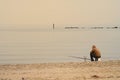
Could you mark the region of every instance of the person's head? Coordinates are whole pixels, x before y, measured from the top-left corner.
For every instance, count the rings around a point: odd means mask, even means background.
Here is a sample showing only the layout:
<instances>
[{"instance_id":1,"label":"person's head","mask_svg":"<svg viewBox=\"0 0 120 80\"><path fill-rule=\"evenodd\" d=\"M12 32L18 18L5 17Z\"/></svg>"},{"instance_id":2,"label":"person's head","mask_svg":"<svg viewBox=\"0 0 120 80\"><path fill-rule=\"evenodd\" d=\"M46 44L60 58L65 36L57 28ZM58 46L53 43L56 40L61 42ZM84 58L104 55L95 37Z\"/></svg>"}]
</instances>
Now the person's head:
<instances>
[{"instance_id":1,"label":"person's head","mask_svg":"<svg viewBox=\"0 0 120 80\"><path fill-rule=\"evenodd\" d=\"M92 49L97 47L94 45L93 44Z\"/></svg>"}]
</instances>

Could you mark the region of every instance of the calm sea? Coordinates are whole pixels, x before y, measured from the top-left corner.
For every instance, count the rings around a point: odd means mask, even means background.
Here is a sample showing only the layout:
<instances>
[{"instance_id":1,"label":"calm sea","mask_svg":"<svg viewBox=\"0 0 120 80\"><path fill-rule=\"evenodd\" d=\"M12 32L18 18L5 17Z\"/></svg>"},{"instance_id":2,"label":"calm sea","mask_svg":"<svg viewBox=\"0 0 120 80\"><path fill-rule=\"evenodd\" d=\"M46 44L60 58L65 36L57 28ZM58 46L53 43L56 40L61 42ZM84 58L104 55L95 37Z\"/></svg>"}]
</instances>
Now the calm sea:
<instances>
[{"instance_id":1,"label":"calm sea","mask_svg":"<svg viewBox=\"0 0 120 80\"><path fill-rule=\"evenodd\" d=\"M84 56L89 58L89 53L91 49L91 46L94 44L99 48L102 54L102 60L120 60L120 29L111 29L105 28L107 29L103 29L97 28L99 29L87 28L85 27L80 29L78 28L68 28L60 27L56 28L42 27L20 27L15 26L17 27L0 27L0 64L20 64L39 63L58 62L76 62L83 61L85 60L70 57L70 56L83 57L85 57Z\"/></svg>"}]
</instances>

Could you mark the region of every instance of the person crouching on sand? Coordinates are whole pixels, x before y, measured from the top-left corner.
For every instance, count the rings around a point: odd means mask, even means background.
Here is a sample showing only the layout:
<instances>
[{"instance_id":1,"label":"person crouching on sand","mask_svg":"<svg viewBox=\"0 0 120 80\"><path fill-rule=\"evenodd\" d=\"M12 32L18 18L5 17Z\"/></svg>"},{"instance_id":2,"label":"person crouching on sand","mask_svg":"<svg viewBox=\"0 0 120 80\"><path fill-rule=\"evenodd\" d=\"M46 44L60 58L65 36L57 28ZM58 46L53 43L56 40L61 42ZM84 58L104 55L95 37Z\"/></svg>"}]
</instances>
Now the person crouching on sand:
<instances>
[{"instance_id":1,"label":"person crouching on sand","mask_svg":"<svg viewBox=\"0 0 120 80\"><path fill-rule=\"evenodd\" d=\"M101 56L101 52L97 49L95 45L93 45L92 48L91 52L90 50L90 55L91 61L96 61L100 60Z\"/></svg>"}]
</instances>

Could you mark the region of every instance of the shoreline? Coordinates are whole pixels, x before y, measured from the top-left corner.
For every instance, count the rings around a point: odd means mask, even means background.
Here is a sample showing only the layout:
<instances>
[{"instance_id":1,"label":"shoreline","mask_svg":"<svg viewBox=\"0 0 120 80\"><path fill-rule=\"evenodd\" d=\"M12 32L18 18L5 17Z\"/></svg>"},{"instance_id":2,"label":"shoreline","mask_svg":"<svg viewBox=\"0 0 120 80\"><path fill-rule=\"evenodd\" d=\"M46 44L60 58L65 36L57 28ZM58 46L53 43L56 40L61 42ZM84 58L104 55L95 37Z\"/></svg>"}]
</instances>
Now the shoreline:
<instances>
[{"instance_id":1,"label":"shoreline","mask_svg":"<svg viewBox=\"0 0 120 80\"><path fill-rule=\"evenodd\" d=\"M95 79L106 80L120 80L120 60L113 60L111 61L106 61L90 62L69 62L53 63L49 63L27 64L10 64L0 65L0 80L91 80Z\"/></svg>"}]
</instances>

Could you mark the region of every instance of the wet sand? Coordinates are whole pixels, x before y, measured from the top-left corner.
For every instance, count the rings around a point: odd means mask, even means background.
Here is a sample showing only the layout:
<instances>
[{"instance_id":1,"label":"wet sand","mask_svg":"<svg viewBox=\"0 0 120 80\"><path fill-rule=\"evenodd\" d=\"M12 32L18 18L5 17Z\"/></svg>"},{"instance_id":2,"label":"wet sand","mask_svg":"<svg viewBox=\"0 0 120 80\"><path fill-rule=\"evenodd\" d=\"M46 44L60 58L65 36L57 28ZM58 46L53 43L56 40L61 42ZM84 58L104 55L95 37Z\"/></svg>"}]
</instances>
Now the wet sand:
<instances>
[{"instance_id":1,"label":"wet sand","mask_svg":"<svg viewBox=\"0 0 120 80\"><path fill-rule=\"evenodd\" d=\"M0 65L0 80L120 80L120 60L116 60L118 61L109 61L93 62L75 62L59 63L48 63L32 64L19 64L9 65L11 64L4 65Z\"/></svg>"}]
</instances>

